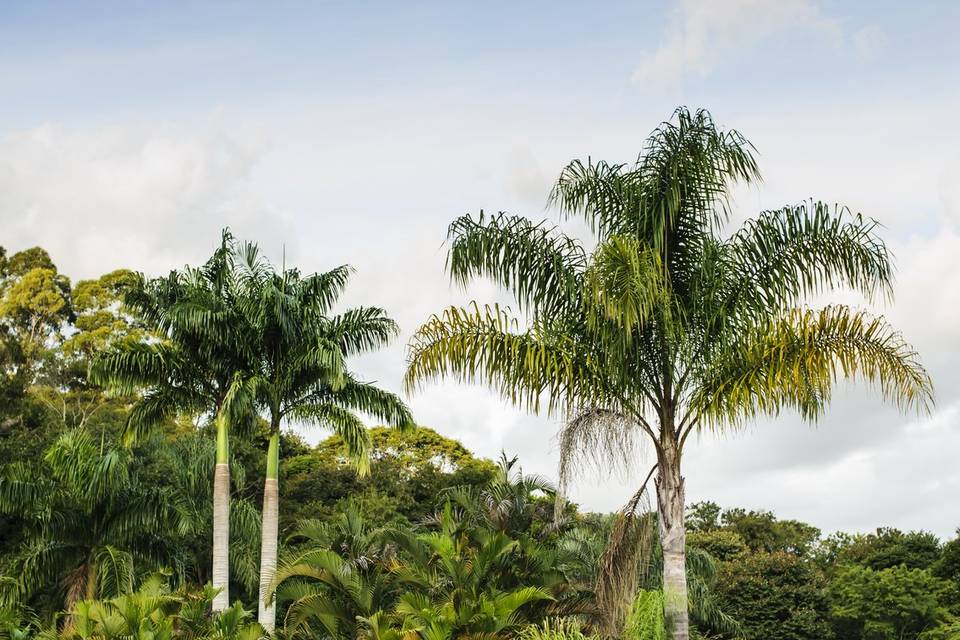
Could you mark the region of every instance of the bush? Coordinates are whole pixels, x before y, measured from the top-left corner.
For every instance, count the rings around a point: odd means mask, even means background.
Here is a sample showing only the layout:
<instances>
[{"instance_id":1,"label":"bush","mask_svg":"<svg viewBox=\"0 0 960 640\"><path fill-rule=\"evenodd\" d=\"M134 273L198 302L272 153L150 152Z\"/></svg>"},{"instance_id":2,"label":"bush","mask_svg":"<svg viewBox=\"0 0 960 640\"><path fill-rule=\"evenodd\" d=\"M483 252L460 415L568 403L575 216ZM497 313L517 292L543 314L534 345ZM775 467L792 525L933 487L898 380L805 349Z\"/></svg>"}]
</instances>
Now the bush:
<instances>
[{"instance_id":1,"label":"bush","mask_svg":"<svg viewBox=\"0 0 960 640\"><path fill-rule=\"evenodd\" d=\"M721 529L707 532L694 532L687 535L687 545L707 551L715 560L726 561L732 560L748 552L748 548L742 537L736 532Z\"/></svg>"},{"instance_id":2,"label":"bush","mask_svg":"<svg viewBox=\"0 0 960 640\"><path fill-rule=\"evenodd\" d=\"M746 556L724 564L716 584L717 599L724 611L741 623L744 636L747 640L826 640L833 637L828 620L828 604L825 579L811 564L791 553L760 553Z\"/></svg>"},{"instance_id":3,"label":"bush","mask_svg":"<svg viewBox=\"0 0 960 640\"><path fill-rule=\"evenodd\" d=\"M879 570L853 565L840 568L830 586L831 610L834 626L839 636L862 638L866 640L898 640L908 638L917 638L926 630L934 629L950 620L950 614L941 603L949 596L952 587L949 583L934 577L928 571L902 566Z\"/></svg>"},{"instance_id":4,"label":"bush","mask_svg":"<svg viewBox=\"0 0 960 640\"><path fill-rule=\"evenodd\" d=\"M596 640L596 636L588 636L583 633L579 624L575 620L565 619L546 619L539 625L531 625L523 629L518 635L519 640Z\"/></svg>"}]
</instances>

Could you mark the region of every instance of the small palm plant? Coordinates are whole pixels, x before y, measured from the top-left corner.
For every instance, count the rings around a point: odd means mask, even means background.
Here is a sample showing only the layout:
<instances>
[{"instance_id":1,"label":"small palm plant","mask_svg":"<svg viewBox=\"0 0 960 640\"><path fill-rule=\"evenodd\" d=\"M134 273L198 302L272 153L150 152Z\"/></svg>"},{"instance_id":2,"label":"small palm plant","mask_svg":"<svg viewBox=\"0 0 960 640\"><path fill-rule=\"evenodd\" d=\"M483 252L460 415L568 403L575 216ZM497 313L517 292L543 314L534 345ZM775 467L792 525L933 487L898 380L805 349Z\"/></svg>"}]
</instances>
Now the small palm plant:
<instances>
[{"instance_id":1,"label":"small palm plant","mask_svg":"<svg viewBox=\"0 0 960 640\"><path fill-rule=\"evenodd\" d=\"M148 638L152 640L175 640L179 638L201 638L209 640L257 640L263 636L263 630L251 619L253 615L237 603L221 612L209 613L216 590L209 587L201 592L171 591L162 575L156 574L147 579L135 592L107 599L78 601L70 611L71 621L59 634L59 640L127 640L131 638Z\"/></svg>"}]
</instances>

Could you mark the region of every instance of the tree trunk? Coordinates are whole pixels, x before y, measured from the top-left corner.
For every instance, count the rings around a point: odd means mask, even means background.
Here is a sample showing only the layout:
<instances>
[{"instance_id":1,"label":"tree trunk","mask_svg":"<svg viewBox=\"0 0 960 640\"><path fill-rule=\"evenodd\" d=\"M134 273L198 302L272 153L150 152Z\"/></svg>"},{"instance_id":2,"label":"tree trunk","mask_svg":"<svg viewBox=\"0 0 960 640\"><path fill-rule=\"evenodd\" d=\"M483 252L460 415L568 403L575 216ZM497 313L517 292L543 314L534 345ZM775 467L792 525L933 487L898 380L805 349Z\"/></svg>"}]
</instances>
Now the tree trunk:
<instances>
[{"instance_id":1,"label":"tree trunk","mask_svg":"<svg viewBox=\"0 0 960 640\"><path fill-rule=\"evenodd\" d=\"M262 519L262 537L260 579L258 605L258 621L268 633L273 633L275 626L275 601L271 599L270 605L266 604L269 595L269 589L275 577L277 565L278 529L279 495L278 484L279 448L279 433L275 429L269 441L266 476L264 489Z\"/></svg>"},{"instance_id":2,"label":"tree trunk","mask_svg":"<svg viewBox=\"0 0 960 640\"><path fill-rule=\"evenodd\" d=\"M689 640L688 601L686 566L684 513L685 509L684 482L680 472L680 454L675 439L669 436L662 441L662 450L658 458L658 475L656 483L659 515L658 521L663 557L663 579L664 613L667 627L673 640Z\"/></svg>"},{"instance_id":3,"label":"tree trunk","mask_svg":"<svg viewBox=\"0 0 960 640\"><path fill-rule=\"evenodd\" d=\"M217 416L217 445L213 495L213 549L212 586L220 591L214 596L212 607L213 612L223 611L229 607L229 531L230 487L229 452L226 417Z\"/></svg>"},{"instance_id":4,"label":"tree trunk","mask_svg":"<svg viewBox=\"0 0 960 640\"><path fill-rule=\"evenodd\" d=\"M91 558L87 563L87 570L85 592L85 600L91 600L96 599L98 594L98 575L99 567L97 561Z\"/></svg>"}]
</instances>

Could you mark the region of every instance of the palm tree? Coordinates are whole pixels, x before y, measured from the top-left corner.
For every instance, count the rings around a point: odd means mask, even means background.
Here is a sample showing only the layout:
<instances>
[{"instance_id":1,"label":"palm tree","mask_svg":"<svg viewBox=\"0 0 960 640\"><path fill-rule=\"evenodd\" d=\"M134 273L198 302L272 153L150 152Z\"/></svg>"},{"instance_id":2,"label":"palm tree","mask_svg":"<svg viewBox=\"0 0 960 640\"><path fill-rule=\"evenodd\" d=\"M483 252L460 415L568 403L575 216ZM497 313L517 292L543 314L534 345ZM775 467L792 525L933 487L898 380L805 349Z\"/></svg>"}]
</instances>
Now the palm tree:
<instances>
[{"instance_id":1,"label":"palm tree","mask_svg":"<svg viewBox=\"0 0 960 640\"><path fill-rule=\"evenodd\" d=\"M218 250L201 268L171 272L167 277L146 281L141 277L125 297L125 303L159 340L119 343L104 353L91 366L90 378L92 382L126 393L144 391L130 412L126 434L129 442L139 439L165 420L176 415L212 416L216 430L216 454L213 485L212 584L219 592L212 602L214 611L224 611L229 605L230 475L228 430L251 417L250 399L243 394L243 372L250 368L248 356L251 352L236 309L233 274L234 241L230 233L224 230Z\"/></svg>"},{"instance_id":2,"label":"palm tree","mask_svg":"<svg viewBox=\"0 0 960 640\"><path fill-rule=\"evenodd\" d=\"M498 306L451 307L422 326L412 339L406 383L411 390L426 381L444 376L484 382L518 405L560 414L566 419L560 437L562 486L590 461L609 469L638 462L636 446L645 440L653 450L666 613L675 639L688 638L682 452L691 433L732 428L753 418L793 408L810 421L823 415L835 381L842 377L865 379L902 408L927 408L932 402L932 384L913 349L884 319L837 304L814 310L804 306L813 296L843 286L868 295L891 294L892 266L875 221L815 202L764 212L728 237L721 232L729 216L728 190L736 183L760 179L751 144L737 132L718 130L707 112L681 110L654 131L635 165L574 161L563 170L551 196L565 217L583 217L597 235L597 246L590 254L580 243L545 224L503 214L459 217L451 226L448 265L452 279L463 284L478 276L490 278L512 293L528 326Z\"/></svg>"},{"instance_id":3,"label":"palm tree","mask_svg":"<svg viewBox=\"0 0 960 640\"><path fill-rule=\"evenodd\" d=\"M130 468L131 454L129 450L112 448L93 441L85 430L71 430L60 436L47 450L40 468L26 462L11 463L0 470L0 512L18 515L24 523L25 537L23 546L14 557L16 598L24 602L52 584L59 585L62 590L64 608L68 609L78 600L121 595L132 590L136 563L151 567L181 565L177 550L161 537L161 532L173 530L180 524L176 512L168 506L176 499L168 489L146 486Z\"/></svg>"},{"instance_id":4,"label":"palm tree","mask_svg":"<svg viewBox=\"0 0 960 640\"><path fill-rule=\"evenodd\" d=\"M395 323L379 308L363 307L348 310L338 315L330 315L330 311L346 284L350 273L349 267L342 266L325 273L303 276L295 269L276 270L262 258L256 245L246 244L237 253L239 292L244 320L243 333L256 350L245 386L268 414L270 430L263 501L260 591L258 602L258 620L265 629L272 632L275 624L275 604L267 597L276 572L277 561L279 492L278 482L280 429L283 422L310 423L330 428L342 438L361 472L367 471L366 453L369 447L369 435L357 411L399 428L413 427L410 411L397 396L356 378L346 369L345 358L384 346L397 332Z\"/></svg>"},{"instance_id":5,"label":"palm tree","mask_svg":"<svg viewBox=\"0 0 960 640\"><path fill-rule=\"evenodd\" d=\"M153 438L146 444L157 450L150 453L161 461L161 468L167 473L173 496L170 506L176 511L180 525L178 533L186 538L184 546L192 552L187 564L190 573L188 577L195 585L210 582L209 570L212 566L211 547L202 543L204 539L209 540L213 518L213 487L210 481L210 469L216 465L216 444L200 434L192 434L169 443L155 444L160 438ZM258 558L260 535L260 515L255 503L242 495L245 491L244 467L235 460L230 460L230 478L233 494L242 496L231 499L229 513L229 565L231 579L249 593L255 591L258 580Z\"/></svg>"}]
</instances>

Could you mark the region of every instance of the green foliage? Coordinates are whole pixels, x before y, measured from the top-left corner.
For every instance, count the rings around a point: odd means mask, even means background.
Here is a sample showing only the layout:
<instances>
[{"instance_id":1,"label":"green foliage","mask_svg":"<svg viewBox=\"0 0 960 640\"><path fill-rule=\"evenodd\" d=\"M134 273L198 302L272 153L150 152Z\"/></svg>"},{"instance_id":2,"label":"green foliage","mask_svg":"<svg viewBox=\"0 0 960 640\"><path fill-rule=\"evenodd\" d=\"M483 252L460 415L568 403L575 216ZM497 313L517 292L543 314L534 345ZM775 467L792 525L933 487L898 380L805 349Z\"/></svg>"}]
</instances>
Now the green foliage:
<instances>
[{"instance_id":1,"label":"green foliage","mask_svg":"<svg viewBox=\"0 0 960 640\"><path fill-rule=\"evenodd\" d=\"M951 580L957 585L958 590L960 590L960 530L957 530L957 537L943 545L941 557L935 562L931 568L932 573L938 577Z\"/></svg>"},{"instance_id":2,"label":"green foliage","mask_svg":"<svg viewBox=\"0 0 960 640\"><path fill-rule=\"evenodd\" d=\"M39 467L24 462L7 465L0 472L0 511L18 516L24 524L24 538L11 563L18 578L6 597L8 602L28 601L54 583L68 607L79 599L122 594L130 590L135 574L135 559L155 568L158 562L172 566L179 564L175 552L158 533L175 529L176 515L169 505L173 497L170 489L150 487L140 481L127 451L99 446L82 430L67 431L51 445Z\"/></svg>"},{"instance_id":3,"label":"green foliage","mask_svg":"<svg viewBox=\"0 0 960 640\"><path fill-rule=\"evenodd\" d=\"M739 622L746 640L827 640L832 637L832 631L827 621L828 605L826 580L810 564L794 554L779 552L749 554L726 563L722 567L716 584L717 598L726 612Z\"/></svg>"},{"instance_id":4,"label":"green foliage","mask_svg":"<svg viewBox=\"0 0 960 640\"><path fill-rule=\"evenodd\" d=\"M734 560L751 550L738 532L724 529L725 530L695 531L688 534L686 539L688 546L701 549L717 560L722 561Z\"/></svg>"},{"instance_id":5,"label":"green foliage","mask_svg":"<svg viewBox=\"0 0 960 640\"><path fill-rule=\"evenodd\" d=\"M952 589L952 585L932 576L927 570L909 568L904 565L878 570L867 567L851 565L840 569L830 585L831 615L839 638L856 637L866 640L888 640L917 638L924 632L950 620L950 615L942 603Z\"/></svg>"},{"instance_id":6,"label":"green foliage","mask_svg":"<svg viewBox=\"0 0 960 640\"><path fill-rule=\"evenodd\" d=\"M280 530L288 531L301 519L330 517L351 507L356 509L369 521L377 526L405 524L420 522L434 513L437 497L452 487L480 487L489 482L495 468L489 461L476 458L460 444L422 426L410 431L400 431L392 428L378 427L370 430L370 469L367 475L359 477L352 466L350 456L341 438L335 435L321 442L315 450L288 457L281 471L281 481L286 499Z\"/></svg>"},{"instance_id":7,"label":"green foliage","mask_svg":"<svg viewBox=\"0 0 960 640\"><path fill-rule=\"evenodd\" d=\"M663 596L659 591L640 591L634 602L627 619L624 631L622 636L623 640L663 640L667 637L664 617Z\"/></svg>"},{"instance_id":8,"label":"green foliage","mask_svg":"<svg viewBox=\"0 0 960 640\"><path fill-rule=\"evenodd\" d=\"M832 561L837 564L853 563L878 570L901 566L905 566L909 568L926 569L934 565L941 556L941 543L937 537L929 532L917 531L905 533L895 528L880 528L874 533L863 535L843 536L832 539L828 545Z\"/></svg>"},{"instance_id":9,"label":"green foliage","mask_svg":"<svg viewBox=\"0 0 960 640\"><path fill-rule=\"evenodd\" d=\"M355 638L362 629L421 638L450 638L505 634L543 616L543 610L536 605L555 600L550 591L561 586L552 565L554 556L547 551L458 517L449 503L436 521L436 529L419 533L406 529L370 530L355 511L342 515L335 526L306 521L292 540L302 549L284 562L277 573L278 597L290 601L285 621L287 632L304 632L308 629L321 630L332 638Z\"/></svg>"},{"instance_id":10,"label":"green foliage","mask_svg":"<svg viewBox=\"0 0 960 640\"><path fill-rule=\"evenodd\" d=\"M91 361L95 355L122 340L143 341L145 335L136 318L130 315L123 305L124 296L138 284L137 274L125 269L119 269L104 275L95 280L84 280L77 283L71 293L75 318L74 325L76 332L64 341L63 350L66 356L81 357L86 361Z\"/></svg>"},{"instance_id":11,"label":"green foliage","mask_svg":"<svg viewBox=\"0 0 960 640\"><path fill-rule=\"evenodd\" d=\"M581 628L580 624L573 619L546 619L539 625L531 625L522 629L516 636L521 640L597 640L595 636L586 635Z\"/></svg>"},{"instance_id":12,"label":"green foliage","mask_svg":"<svg viewBox=\"0 0 960 640\"><path fill-rule=\"evenodd\" d=\"M200 592L182 590L172 593L159 575L148 579L137 591L106 600L83 600L76 603L70 611L67 623L57 636L61 640L128 640L132 638L156 640L188 639L193 640L257 640L263 636L263 630L254 622L249 621L252 615L238 603L224 611L211 616L209 612L213 591L208 588Z\"/></svg>"},{"instance_id":13,"label":"green foliage","mask_svg":"<svg viewBox=\"0 0 960 640\"><path fill-rule=\"evenodd\" d=\"M720 520L722 509L718 504L710 501L701 501L688 506L685 520L688 531L692 532L707 533L711 532L721 527Z\"/></svg>"},{"instance_id":14,"label":"green foliage","mask_svg":"<svg viewBox=\"0 0 960 640\"><path fill-rule=\"evenodd\" d=\"M820 536L820 530L808 524L792 520L779 520L769 511L747 511L743 509L730 509L723 512L722 519L725 528L736 533L752 551L769 553L784 552L803 556L809 553Z\"/></svg>"}]
</instances>

